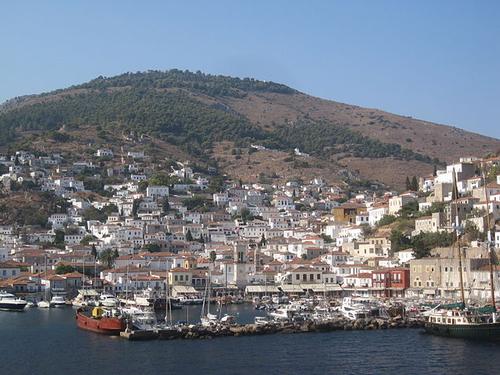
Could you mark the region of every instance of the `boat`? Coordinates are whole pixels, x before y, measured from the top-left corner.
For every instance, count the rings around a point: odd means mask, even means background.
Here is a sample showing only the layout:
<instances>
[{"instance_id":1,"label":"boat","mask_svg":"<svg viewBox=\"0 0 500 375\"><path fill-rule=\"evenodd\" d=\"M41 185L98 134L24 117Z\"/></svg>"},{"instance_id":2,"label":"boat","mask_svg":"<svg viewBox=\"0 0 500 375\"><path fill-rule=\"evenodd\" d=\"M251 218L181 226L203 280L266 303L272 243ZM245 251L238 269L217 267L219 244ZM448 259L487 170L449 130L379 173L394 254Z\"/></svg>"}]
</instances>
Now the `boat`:
<instances>
[{"instance_id":1,"label":"boat","mask_svg":"<svg viewBox=\"0 0 500 375\"><path fill-rule=\"evenodd\" d=\"M154 298L152 290L148 289L144 290L139 293L134 294L134 299L136 307L137 306L146 308L148 307L152 307L154 302Z\"/></svg>"},{"instance_id":2,"label":"boat","mask_svg":"<svg viewBox=\"0 0 500 375\"><path fill-rule=\"evenodd\" d=\"M496 319L496 312L491 308L475 309L464 309L458 308L449 310L445 309L437 309L427 314L427 321L425 325L425 331L431 334L449 337L475 339L500 340L500 323Z\"/></svg>"},{"instance_id":3,"label":"boat","mask_svg":"<svg viewBox=\"0 0 500 375\"><path fill-rule=\"evenodd\" d=\"M350 320L354 320L368 318L370 315L370 309L362 303L352 299L351 297L344 297L342 304L339 309L339 312L346 318Z\"/></svg>"},{"instance_id":4,"label":"boat","mask_svg":"<svg viewBox=\"0 0 500 375\"><path fill-rule=\"evenodd\" d=\"M97 306L98 305L98 301L99 294L96 290L92 289L82 289L78 291L78 294L73 301L72 304L75 307L93 306Z\"/></svg>"},{"instance_id":5,"label":"boat","mask_svg":"<svg viewBox=\"0 0 500 375\"><path fill-rule=\"evenodd\" d=\"M167 306L170 310L177 310L182 309L182 305L180 304L178 299L170 297L168 297L168 302L166 298L156 298L153 303L153 307L154 311L158 312L162 312L167 310Z\"/></svg>"},{"instance_id":6,"label":"boat","mask_svg":"<svg viewBox=\"0 0 500 375\"><path fill-rule=\"evenodd\" d=\"M104 293L99 296L99 304L105 307L115 307L119 306L120 302L116 297L110 294Z\"/></svg>"},{"instance_id":7,"label":"boat","mask_svg":"<svg viewBox=\"0 0 500 375\"><path fill-rule=\"evenodd\" d=\"M27 306L27 302L26 301L16 297L12 294L8 293L4 291L0 291L0 310L9 311L24 311L25 307Z\"/></svg>"},{"instance_id":8,"label":"boat","mask_svg":"<svg viewBox=\"0 0 500 375\"><path fill-rule=\"evenodd\" d=\"M266 325L270 323L271 323L271 321L268 317L262 316L258 316L254 318L254 324L257 325Z\"/></svg>"},{"instance_id":9,"label":"boat","mask_svg":"<svg viewBox=\"0 0 500 375\"><path fill-rule=\"evenodd\" d=\"M283 306L285 307L280 307L268 313L269 317L270 317L276 320L291 320L297 313L297 311L295 307L288 305Z\"/></svg>"},{"instance_id":10,"label":"boat","mask_svg":"<svg viewBox=\"0 0 500 375\"><path fill-rule=\"evenodd\" d=\"M155 313L151 310L137 307L133 306L134 307L123 308L121 311L132 325L132 329L141 330L152 330L157 327L158 323Z\"/></svg>"},{"instance_id":11,"label":"boat","mask_svg":"<svg viewBox=\"0 0 500 375\"><path fill-rule=\"evenodd\" d=\"M205 292L203 298L200 321L202 326L206 327L210 327L215 325L219 322L219 318L216 314L210 313L211 291L211 273L209 269L208 278L205 287Z\"/></svg>"},{"instance_id":12,"label":"boat","mask_svg":"<svg viewBox=\"0 0 500 375\"><path fill-rule=\"evenodd\" d=\"M181 305L198 305L203 304L204 300L205 299L194 296L180 296L178 299L178 303Z\"/></svg>"},{"instance_id":13,"label":"boat","mask_svg":"<svg viewBox=\"0 0 500 375\"><path fill-rule=\"evenodd\" d=\"M208 312L207 314L201 317L200 322L201 320L201 325L205 327L208 327L216 325L219 323L219 319L217 315Z\"/></svg>"},{"instance_id":14,"label":"boat","mask_svg":"<svg viewBox=\"0 0 500 375\"><path fill-rule=\"evenodd\" d=\"M487 239L486 243L489 255L489 268L490 278L491 306L486 306L482 308L474 309L467 307L465 301L463 277L462 256L460 241L463 230L459 218L457 204L455 204L455 222L451 223L455 236L455 241L458 250L461 302L450 308L447 306L438 306L424 314L426 321L424 328L427 333L441 336L457 338L500 341L500 323L497 319L497 310L495 298L495 289L493 268L494 260L494 244L489 212L486 215L486 222ZM458 193L455 170L453 170L452 199L455 203L458 198ZM486 199L486 207L489 207L489 199L486 184L485 174L483 168L483 180L484 192Z\"/></svg>"},{"instance_id":15,"label":"boat","mask_svg":"<svg viewBox=\"0 0 500 375\"><path fill-rule=\"evenodd\" d=\"M40 308L49 308L51 307L50 302L44 300L37 302L37 307Z\"/></svg>"},{"instance_id":16,"label":"boat","mask_svg":"<svg viewBox=\"0 0 500 375\"><path fill-rule=\"evenodd\" d=\"M85 307L77 309L76 318L77 326L82 329L102 334L111 335L119 335L121 331L124 331L126 327L126 322L123 316L117 310L105 309L101 307L95 307L91 308Z\"/></svg>"},{"instance_id":17,"label":"boat","mask_svg":"<svg viewBox=\"0 0 500 375\"><path fill-rule=\"evenodd\" d=\"M50 308L51 306L48 297L50 286L50 282L48 287L45 285L43 286L44 290L44 296L42 301L37 302L37 307L42 308ZM46 279L47 275L47 254L45 254L44 257L45 263L44 276ZM40 287L42 286L41 281L40 279Z\"/></svg>"},{"instance_id":18,"label":"boat","mask_svg":"<svg viewBox=\"0 0 500 375\"><path fill-rule=\"evenodd\" d=\"M56 296L53 296L50 302L50 306L53 307L61 307L66 306L66 302L64 298L65 297L54 295Z\"/></svg>"}]
</instances>

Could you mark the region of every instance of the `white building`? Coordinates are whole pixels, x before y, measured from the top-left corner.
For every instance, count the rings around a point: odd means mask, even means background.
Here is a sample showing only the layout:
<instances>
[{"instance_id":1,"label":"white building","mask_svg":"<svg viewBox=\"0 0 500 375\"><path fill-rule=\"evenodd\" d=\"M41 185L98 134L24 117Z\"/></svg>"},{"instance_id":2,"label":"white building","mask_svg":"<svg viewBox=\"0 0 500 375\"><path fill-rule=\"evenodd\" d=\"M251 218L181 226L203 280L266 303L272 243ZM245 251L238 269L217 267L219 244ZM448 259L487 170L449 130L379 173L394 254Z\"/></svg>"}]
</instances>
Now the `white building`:
<instances>
[{"instance_id":1,"label":"white building","mask_svg":"<svg viewBox=\"0 0 500 375\"><path fill-rule=\"evenodd\" d=\"M413 249L408 249L404 250L400 250L400 251L396 253L396 255L398 259L400 264L404 264L409 262L410 260L415 259L414 252L413 254Z\"/></svg>"},{"instance_id":2,"label":"white building","mask_svg":"<svg viewBox=\"0 0 500 375\"><path fill-rule=\"evenodd\" d=\"M403 207L404 206L413 201L416 201L417 199L416 195L412 193L406 193L398 196L392 197L389 200L389 204L388 213L391 215L396 215Z\"/></svg>"},{"instance_id":3,"label":"white building","mask_svg":"<svg viewBox=\"0 0 500 375\"><path fill-rule=\"evenodd\" d=\"M58 213L60 214L52 214L48 219L48 221L51 225L52 229L58 229L63 228L66 223L68 223L68 215L63 213Z\"/></svg>"},{"instance_id":4,"label":"white building","mask_svg":"<svg viewBox=\"0 0 500 375\"><path fill-rule=\"evenodd\" d=\"M388 214L389 210L388 209L388 205L384 203L385 204L376 204L372 207L368 208L368 224L371 226L375 226L384 216Z\"/></svg>"},{"instance_id":5,"label":"white building","mask_svg":"<svg viewBox=\"0 0 500 375\"><path fill-rule=\"evenodd\" d=\"M169 189L168 186L156 185L151 185L153 186L148 186L146 190L146 193L148 197L159 198L168 197L169 193Z\"/></svg>"},{"instance_id":6,"label":"white building","mask_svg":"<svg viewBox=\"0 0 500 375\"><path fill-rule=\"evenodd\" d=\"M99 157L113 157L113 151L110 149L98 149L96 153L96 156Z\"/></svg>"}]
</instances>

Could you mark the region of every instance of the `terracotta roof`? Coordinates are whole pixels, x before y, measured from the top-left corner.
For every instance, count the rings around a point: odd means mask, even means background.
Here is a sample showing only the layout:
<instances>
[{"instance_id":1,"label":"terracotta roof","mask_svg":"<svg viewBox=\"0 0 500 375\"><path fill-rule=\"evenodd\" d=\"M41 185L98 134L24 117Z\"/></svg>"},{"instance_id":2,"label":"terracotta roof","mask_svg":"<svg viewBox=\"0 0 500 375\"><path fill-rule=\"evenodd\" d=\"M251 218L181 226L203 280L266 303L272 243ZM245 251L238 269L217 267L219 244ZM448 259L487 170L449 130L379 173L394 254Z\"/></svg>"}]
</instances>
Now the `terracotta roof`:
<instances>
[{"instance_id":1,"label":"terracotta roof","mask_svg":"<svg viewBox=\"0 0 500 375\"><path fill-rule=\"evenodd\" d=\"M186 268L180 267L175 267L177 268L170 269L169 272L176 273L185 273L190 272L192 271Z\"/></svg>"},{"instance_id":2,"label":"terracotta roof","mask_svg":"<svg viewBox=\"0 0 500 375\"><path fill-rule=\"evenodd\" d=\"M6 261L4 262L0 262L0 268L20 268L27 265L28 264L22 263L11 261Z\"/></svg>"}]
</instances>

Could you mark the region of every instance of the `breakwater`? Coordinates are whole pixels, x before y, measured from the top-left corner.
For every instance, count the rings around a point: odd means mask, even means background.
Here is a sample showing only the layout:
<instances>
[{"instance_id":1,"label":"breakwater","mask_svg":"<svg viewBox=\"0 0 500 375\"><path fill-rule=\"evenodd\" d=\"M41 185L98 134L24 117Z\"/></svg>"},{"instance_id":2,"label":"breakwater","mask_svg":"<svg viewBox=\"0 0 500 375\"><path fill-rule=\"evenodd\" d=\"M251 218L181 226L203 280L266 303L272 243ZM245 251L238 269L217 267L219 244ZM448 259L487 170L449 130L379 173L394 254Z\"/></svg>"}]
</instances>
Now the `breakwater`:
<instances>
[{"instance_id":1,"label":"breakwater","mask_svg":"<svg viewBox=\"0 0 500 375\"><path fill-rule=\"evenodd\" d=\"M186 339L190 340L197 339L212 339L220 337L239 336L267 335L274 334L290 334L314 332L333 332L333 331L394 329L409 328L422 328L425 323L421 320L412 320L400 318L385 319L375 318L370 319L360 319L352 321L344 319L332 320L321 322L309 321L297 323L287 323L273 322L265 324L254 324L232 325L228 326L220 325L206 327L199 325L183 326L164 329L144 330L127 330L120 334L121 337L130 340L149 340L158 339L167 340Z\"/></svg>"}]
</instances>

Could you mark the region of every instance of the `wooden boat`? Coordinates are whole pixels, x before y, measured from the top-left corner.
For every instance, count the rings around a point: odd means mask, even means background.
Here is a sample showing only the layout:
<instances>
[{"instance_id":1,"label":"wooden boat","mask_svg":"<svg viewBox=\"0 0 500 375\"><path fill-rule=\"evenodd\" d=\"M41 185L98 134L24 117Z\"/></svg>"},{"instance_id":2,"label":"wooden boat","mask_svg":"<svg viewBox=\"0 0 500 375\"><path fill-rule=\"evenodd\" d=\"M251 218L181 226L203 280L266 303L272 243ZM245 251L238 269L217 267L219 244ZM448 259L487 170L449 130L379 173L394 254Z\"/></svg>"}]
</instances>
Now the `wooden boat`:
<instances>
[{"instance_id":1,"label":"wooden boat","mask_svg":"<svg viewBox=\"0 0 500 375\"><path fill-rule=\"evenodd\" d=\"M125 319L121 316L114 316L112 310L106 310L100 307L88 308L82 307L77 310L76 317L77 326L82 329L88 330L97 333L111 335L119 335L121 331L124 331L126 327Z\"/></svg>"},{"instance_id":2,"label":"wooden boat","mask_svg":"<svg viewBox=\"0 0 500 375\"><path fill-rule=\"evenodd\" d=\"M448 337L490 340L500 340L500 322L496 321L496 314L490 307L489 311L479 311L487 309L469 310L457 308L452 310L441 309L436 311L432 311L428 314L425 326L425 331L431 334Z\"/></svg>"},{"instance_id":3,"label":"wooden boat","mask_svg":"<svg viewBox=\"0 0 500 375\"><path fill-rule=\"evenodd\" d=\"M494 245L490 222L490 217L489 212L486 213L487 225L487 244L489 252L489 262L491 297L492 305L484 307L480 309L470 309L466 308L464 292L462 257L460 246L460 236L463 232L459 219L456 203L455 206L455 224L454 229L456 242L458 246L459 272L460 280L461 302L456 306L436 308L426 313L427 318L425 326L425 332L432 334L442 336L468 339L489 340L500 341L500 322L497 318L497 308L496 306L493 267L494 261ZM458 194L455 170L453 170L452 199L455 203L458 198ZM485 187L484 192L486 199L487 207L489 207L488 193ZM483 186L486 187L486 180L483 172Z\"/></svg>"}]
</instances>

